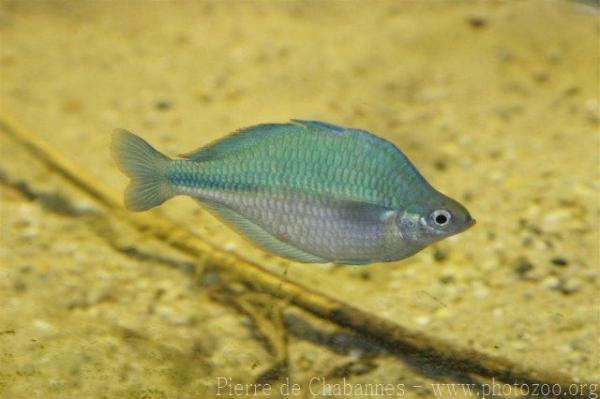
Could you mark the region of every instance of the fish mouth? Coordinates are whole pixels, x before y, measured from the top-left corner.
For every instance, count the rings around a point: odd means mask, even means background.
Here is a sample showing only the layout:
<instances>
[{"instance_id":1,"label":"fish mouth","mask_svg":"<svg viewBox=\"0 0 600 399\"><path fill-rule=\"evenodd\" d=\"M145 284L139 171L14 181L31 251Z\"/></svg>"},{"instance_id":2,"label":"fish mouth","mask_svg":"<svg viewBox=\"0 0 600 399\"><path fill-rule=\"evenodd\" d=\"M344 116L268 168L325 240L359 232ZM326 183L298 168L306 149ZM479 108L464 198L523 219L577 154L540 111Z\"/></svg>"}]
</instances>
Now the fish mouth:
<instances>
[{"instance_id":1,"label":"fish mouth","mask_svg":"<svg viewBox=\"0 0 600 399\"><path fill-rule=\"evenodd\" d=\"M476 224L476 219L472 218L467 221L467 222L464 229L462 230L464 230L468 229Z\"/></svg>"},{"instance_id":2,"label":"fish mouth","mask_svg":"<svg viewBox=\"0 0 600 399\"><path fill-rule=\"evenodd\" d=\"M469 229L474 225L476 224L476 220L471 218L468 218L470 219L464 221L464 223L459 224L456 229L449 234L451 236L462 233L463 232Z\"/></svg>"},{"instance_id":3,"label":"fish mouth","mask_svg":"<svg viewBox=\"0 0 600 399\"><path fill-rule=\"evenodd\" d=\"M465 231L472 227L472 226L476 224L476 220L472 218L467 219L464 224L460 229L460 230L455 233L460 233Z\"/></svg>"}]
</instances>

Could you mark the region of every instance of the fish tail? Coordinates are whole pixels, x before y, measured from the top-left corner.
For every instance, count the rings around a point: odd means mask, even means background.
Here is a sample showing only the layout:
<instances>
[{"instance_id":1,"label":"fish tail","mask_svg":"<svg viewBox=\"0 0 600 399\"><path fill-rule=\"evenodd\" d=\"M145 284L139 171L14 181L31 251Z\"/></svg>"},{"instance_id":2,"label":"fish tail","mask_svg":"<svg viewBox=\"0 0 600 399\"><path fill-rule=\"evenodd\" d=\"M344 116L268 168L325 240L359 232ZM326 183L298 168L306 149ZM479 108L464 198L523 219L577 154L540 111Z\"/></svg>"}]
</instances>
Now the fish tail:
<instances>
[{"instance_id":1,"label":"fish tail","mask_svg":"<svg viewBox=\"0 0 600 399\"><path fill-rule=\"evenodd\" d=\"M144 211L159 205L174 195L167 176L167 166L171 160L155 149L143 139L125 129L116 129L112 137L111 150L114 159L119 169L127 175L131 180L125 192L125 205L127 209L134 211Z\"/></svg>"}]
</instances>

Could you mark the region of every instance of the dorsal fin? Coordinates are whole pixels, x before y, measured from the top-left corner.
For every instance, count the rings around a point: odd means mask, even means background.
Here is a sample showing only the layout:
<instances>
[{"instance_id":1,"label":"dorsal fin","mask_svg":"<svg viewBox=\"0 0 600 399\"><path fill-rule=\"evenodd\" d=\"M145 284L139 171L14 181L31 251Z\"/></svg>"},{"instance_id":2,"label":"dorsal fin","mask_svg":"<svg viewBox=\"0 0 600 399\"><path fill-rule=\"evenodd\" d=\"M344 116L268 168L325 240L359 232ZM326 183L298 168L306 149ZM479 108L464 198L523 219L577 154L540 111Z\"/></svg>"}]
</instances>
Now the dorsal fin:
<instances>
[{"instance_id":1,"label":"dorsal fin","mask_svg":"<svg viewBox=\"0 0 600 399\"><path fill-rule=\"evenodd\" d=\"M395 145L384 139L364 130L353 128L347 128L334 124L312 120L304 120L294 119L291 121L307 128L327 133L350 137L358 137L368 141L386 150L401 154L402 157L406 157L403 153L399 151Z\"/></svg>"},{"instance_id":2,"label":"dorsal fin","mask_svg":"<svg viewBox=\"0 0 600 399\"><path fill-rule=\"evenodd\" d=\"M180 157L195 161L204 161L217 159L259 143L263 140L287 134L293 134L296 129L300 126L328 132L344 132L346 129L340 126L318 121L311 121L294 119L287 123L272 123L256 125L240 129L224 137L188 153L181 154Z\"/></svg>"},{"instance_id":3,"label":"dorsal fin","mask_svg":"<svg viewBox=\"0 0 600 399\"><path fill-rule=\"evenodd\" d=\"M301 125L305 127L310 127L318 129L322 129L342 132L348 129L341 126L325 122L318 121L314 120L308 120L292 119L291 122Z\"/></svg>"},{"instance_id":4,"label":"dorsal fin","mask_svg":"<svg viewBox=\"0 0 600 399\"><path fill-rule=\"evenodd\" d=\"M238 151L261 142L262 140L281 135L292 133L294 125L289 123L281 124L274 124L261 124L241 129L234 132L229 135L198 149L188 153L180 155L181 157L196 161L204 161L216 159Z\"/></svg>"}]
</instances>

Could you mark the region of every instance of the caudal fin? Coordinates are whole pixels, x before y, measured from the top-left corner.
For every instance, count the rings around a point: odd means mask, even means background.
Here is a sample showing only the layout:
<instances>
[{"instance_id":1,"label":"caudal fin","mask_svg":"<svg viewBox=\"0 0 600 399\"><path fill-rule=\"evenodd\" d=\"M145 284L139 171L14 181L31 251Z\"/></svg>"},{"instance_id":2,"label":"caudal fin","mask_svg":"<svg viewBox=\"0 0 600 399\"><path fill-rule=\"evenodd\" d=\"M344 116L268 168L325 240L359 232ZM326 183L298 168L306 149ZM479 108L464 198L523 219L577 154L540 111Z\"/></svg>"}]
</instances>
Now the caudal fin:
<instances>
[{"instance_id":1,"label":"caudal fin","mask_svg":"<svg viewBox=\"0 0 600 399\"><path fill-rule=\"evenodd\" d=\"M113 158L120 170L130 177L131 181L125 192L125 206L132 211L144 211L159 205L171 197L173 193L167 178L167 166L170 159L156 150L143 139L130 132L123 129L116 129L112 137L111 150Z\"/></svg>"}]
</instances>

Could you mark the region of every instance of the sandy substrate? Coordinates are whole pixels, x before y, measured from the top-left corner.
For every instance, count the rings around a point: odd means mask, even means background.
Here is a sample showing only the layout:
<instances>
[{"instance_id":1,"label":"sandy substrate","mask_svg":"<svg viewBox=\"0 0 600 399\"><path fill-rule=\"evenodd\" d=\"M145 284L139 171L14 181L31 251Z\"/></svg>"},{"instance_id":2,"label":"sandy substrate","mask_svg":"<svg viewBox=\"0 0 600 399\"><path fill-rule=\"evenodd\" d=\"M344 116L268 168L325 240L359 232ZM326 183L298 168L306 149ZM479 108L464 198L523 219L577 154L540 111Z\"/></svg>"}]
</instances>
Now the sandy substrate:
<instances>
[{"instance_id":1,"label":"sandy substrate","mask_svg":"<svg viewBox=\"0 0 600 399\"><path fill-rule=\"evenodd\" d=\"M12 115L103 184L120 193L127 183L108 155L110 131L119 126L136 132L170 155L187 152L242 126L297 118L317 119L370 130L399 145L434 186L465 203L478 222L476 227L402 262L361 267L292 264L251 247L187 197L165 202L160 211L224 249L241 255L293 280L414 329L523 364L566 373L578 381L600 381L600 274L598 190L600 21L592 9L566 2L372 2L367 6L360 2L118 2L6 1L0 4L0 112ZM140 235L97 209L97 205L0 133L0 396L9 398L118 397L211 397L220 376L243 382L257 382L279 358L269 341L285 342L290 376L304 387L298 397L316 397L306 388L311 377L350 378L356 383L380 382L416 386L458 378L364 344L339 349L323 336L344 337L345 333L265 295L247 292L241 287L186 272L194 261ZM272 307L282 309L283 321L251 314ZM430 396L432 388L409 388L403 397ZM269 322L277 338L260 336L255 327ZM298 319L322 334L295 333ZM232 302L222 291L246 298ZM281 384L285 377L275 376L273 384Z\"/></svg>"}]
</instances>

